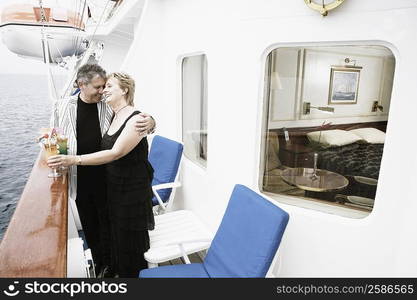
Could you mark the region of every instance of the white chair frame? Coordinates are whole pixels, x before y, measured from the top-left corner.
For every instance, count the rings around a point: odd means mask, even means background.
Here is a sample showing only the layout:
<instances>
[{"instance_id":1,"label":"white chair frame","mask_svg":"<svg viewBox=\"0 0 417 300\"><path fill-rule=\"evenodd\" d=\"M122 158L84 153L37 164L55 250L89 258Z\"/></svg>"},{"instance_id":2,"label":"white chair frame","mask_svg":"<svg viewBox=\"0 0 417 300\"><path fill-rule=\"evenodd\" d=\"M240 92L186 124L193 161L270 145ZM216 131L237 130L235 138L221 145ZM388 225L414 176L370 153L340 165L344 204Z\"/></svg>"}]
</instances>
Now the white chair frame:
<instances>
[{"instance_id":1,"label":"white chair frame","mask_svg":"<svg viewBox=\"0 0 417 300\"><path fill-rule=\"evenodd\" d=\"M179 179L180 175L181 167L183 160L183 155L182 153L177 173L174 182L165 183L152 186L152 190L159 204L159 208L163 210L158 210L157 209L156 214L162 214L166 212L171 210L174 201L176 190L176 188L181 187L181 183ZM167 202L164 203L158 193L158 190L166 189L167 188L172 188L170 196Z\"/></svg>"},{"instance_id":2,"label":"white chair frame","mask_svg":"<svg viewBox=\"0 0 417 300\"><path fill-rule=\"evenodd\" d=\"M155 229L149 232L150 238L150 249L143 255L148 263L149 268L157 267L159 263L165 262L171 260L182 257L187 264L191 263L187 255L206 250L210 247L213 235L195 214L188 210L179 210L160 215L155 217Z\"/></svg>"}]
</instances>

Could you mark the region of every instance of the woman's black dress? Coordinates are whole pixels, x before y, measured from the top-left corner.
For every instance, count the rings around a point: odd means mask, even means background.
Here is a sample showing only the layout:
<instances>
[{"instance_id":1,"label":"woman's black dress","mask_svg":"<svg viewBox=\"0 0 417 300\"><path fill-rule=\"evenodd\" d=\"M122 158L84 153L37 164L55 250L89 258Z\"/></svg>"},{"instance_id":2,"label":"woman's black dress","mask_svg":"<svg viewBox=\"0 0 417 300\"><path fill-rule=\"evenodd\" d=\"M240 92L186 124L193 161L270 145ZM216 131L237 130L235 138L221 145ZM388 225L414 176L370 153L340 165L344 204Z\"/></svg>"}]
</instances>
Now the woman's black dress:
<instances>
[{"instance_id":1,"label":"woman's black dress","mask_svg":"<svg viewBox=\"0 0 417 300\"><path fill-rule=\"evenodd\" d=\"M121 277L137 277L141 269L147 268L147 264L143 255L149 248L149 239L148 230L154 229L154 221L152 207L152 193L151 184L153 176L153 170L148 160L148 144L145 136L141 141L133 150L123 157L106 165L106 174L107 194L109 206L109 212L111 231L112 255L112 269ZM112 135L104 134L102 141L102 149L105 150L111 149L130 118L139 113L139 111L134 111L126 120L116 133Z\"/></svg>"}]
</instances>

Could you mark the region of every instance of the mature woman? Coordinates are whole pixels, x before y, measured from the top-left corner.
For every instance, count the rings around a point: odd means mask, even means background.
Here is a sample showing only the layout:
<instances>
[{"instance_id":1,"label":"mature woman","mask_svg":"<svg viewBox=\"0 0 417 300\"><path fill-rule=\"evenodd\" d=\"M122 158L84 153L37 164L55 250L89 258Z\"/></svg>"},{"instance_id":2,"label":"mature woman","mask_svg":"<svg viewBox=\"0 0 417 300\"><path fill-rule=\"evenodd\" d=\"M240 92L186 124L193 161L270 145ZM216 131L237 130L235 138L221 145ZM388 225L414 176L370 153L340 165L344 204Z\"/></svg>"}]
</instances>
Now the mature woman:
<instances>
[{"instance_id":1,"label":"mature woman","mask_svg":"<svg viewBox=\"0 0 417 300\"><path fill-rule=\"evenodd\" d=\"M153 170L148 160L148 145L146 137L138 133L131 124L140 118L139 113L133 106L135 86L134 80L128 75L123 73L111 73L108 78L103 93L106 101L114 111L114 117L108 131L103 137L101 146L102 151L84 155L73 156L69 155L56 155L47 160L50 167L77 165L97 165L106 164L105 169L111 231L112 253L112 270L121 277L137 277L139 270L148 267L143 255L149 248L149 239L148 230L152 230L154 225L151 200L152 196L151 183L153 175Z\"/></svg>"}]
</instances>

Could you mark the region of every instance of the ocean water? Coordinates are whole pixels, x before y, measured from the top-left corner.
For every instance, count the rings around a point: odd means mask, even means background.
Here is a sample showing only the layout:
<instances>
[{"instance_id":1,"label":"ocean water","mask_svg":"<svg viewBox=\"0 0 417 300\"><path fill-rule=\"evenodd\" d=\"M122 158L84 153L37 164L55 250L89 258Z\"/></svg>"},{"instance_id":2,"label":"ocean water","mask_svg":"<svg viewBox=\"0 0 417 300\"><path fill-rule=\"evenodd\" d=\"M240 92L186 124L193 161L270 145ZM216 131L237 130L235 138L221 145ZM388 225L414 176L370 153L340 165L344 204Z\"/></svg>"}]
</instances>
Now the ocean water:
<instances>
[{"instance_id":1,"label":"ocean water","mask_svg":"<svg viewBox=\"0 0 417 300\"><path fill-rule=\"evenodd\" d=\"M2 239L4 234L25 186L40 148L35 142L35 138L38 134L39 129L48 126L52 105L48 95L47 77L42 75L12 74L0 74L0 239Z\"/></svg>"}]
</instances>

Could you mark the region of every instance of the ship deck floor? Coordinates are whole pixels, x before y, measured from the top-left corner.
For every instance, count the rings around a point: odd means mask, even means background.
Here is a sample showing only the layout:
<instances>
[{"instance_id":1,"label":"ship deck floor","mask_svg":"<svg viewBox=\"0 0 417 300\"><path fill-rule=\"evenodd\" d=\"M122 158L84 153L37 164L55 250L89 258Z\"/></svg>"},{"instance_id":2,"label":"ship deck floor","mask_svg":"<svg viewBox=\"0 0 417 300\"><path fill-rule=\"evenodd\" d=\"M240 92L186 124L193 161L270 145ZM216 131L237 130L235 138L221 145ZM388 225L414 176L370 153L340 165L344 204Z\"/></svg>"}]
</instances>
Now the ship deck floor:
<instances>
[{"instance_id":1,"label":"ship deck floor","mask_svg":"<svg viewBox=\"0 0 417 300\"><path fill-rule=\"evenodd\" d=\"M202 263L205 255L205 252L203 251L201 252L195 253L188 255L189 258L191 263ZM163 266L181 264L185 264L183 258L179 258L165 262L159 264L159 266Z\"/></svg>"},{"instance_id":2,"label":"ship deck floor","mask_svg":"<svg viewBox=\"0 0 417 300\"><path fill-rule=\"evenodd\" d=\"M206 254L206 251L202 251L188 255L188 257L191 263L202 263L204 258ZM159 264L159 266L165 266L181 264L185 264L185 260L181 257L176 259L165 262ZM82 230L77 231L79 235L83 240L84 250L87 250L87 245L86 243L84 234ZM90 277L94 277L92 270L90 268Z\"/></svg>"}]
</instances>

